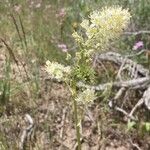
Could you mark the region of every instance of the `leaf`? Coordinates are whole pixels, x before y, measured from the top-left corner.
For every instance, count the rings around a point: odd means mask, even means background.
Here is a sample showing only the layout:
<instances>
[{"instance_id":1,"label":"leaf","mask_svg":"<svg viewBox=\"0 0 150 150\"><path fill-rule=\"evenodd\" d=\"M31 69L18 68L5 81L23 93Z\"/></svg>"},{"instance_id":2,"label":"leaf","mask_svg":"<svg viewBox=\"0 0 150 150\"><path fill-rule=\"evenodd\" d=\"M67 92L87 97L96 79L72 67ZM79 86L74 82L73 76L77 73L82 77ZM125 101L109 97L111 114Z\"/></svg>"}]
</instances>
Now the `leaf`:
<instances>
[{"instance_id":1,"label":"leaf","mask_svg":"<svg viewBox=\"0 0 150 150\"><path fill-rule=\"evenodd\" d=\"M127 127L128 130L134 129L133 128L136 124L136 122L132 121L130 122L128 122Z\"/></svg>"},{"instance_id":2,"label":"leaf","mask_svg":"<svg viewBox=\"0 0 150 150\"><path fill-rule=\"evenodd\" d=\"M147 130L149 133L150 129L150 122L146 122L145 125L146 132Z\"/></svg>"}]
</instances>

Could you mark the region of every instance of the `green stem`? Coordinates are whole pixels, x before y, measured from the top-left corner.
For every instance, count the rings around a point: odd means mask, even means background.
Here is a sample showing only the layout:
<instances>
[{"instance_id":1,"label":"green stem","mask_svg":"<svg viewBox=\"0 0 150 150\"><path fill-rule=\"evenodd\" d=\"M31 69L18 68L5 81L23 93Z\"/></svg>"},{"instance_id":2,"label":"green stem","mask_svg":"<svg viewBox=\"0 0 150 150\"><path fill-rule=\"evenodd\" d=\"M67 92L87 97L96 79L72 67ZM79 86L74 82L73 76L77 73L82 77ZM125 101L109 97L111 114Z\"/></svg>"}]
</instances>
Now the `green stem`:
<instances>
[{"instance_id":1,"label":"green stem","mask_svg":"<svg viewBox=\"0 0 150 150\"><path fill-rule=\"evenodd\" d=\"M75 122L76 134L78 146L78 150L81 150L81 145L80 136L81 138L80 132L80 128L78 114L78 110L77 101L75 100L76 96L76 84L74 83L72 87L72 89L75 91L72 93L73 101L74 115Z\"/></svg>"},{"instance_id":2,"label":"green stem","mask_svg":"<svg viewBox=\"0 0 150 150\"><path fill-rule=\"evenodd\" d=\"M78 112L77 107L77 103L75 99L73 99L73 104L74 102L73 106L74 104L74 115L75 119L76 133L78 145L78 150L81 150L81 145L80 136L81 138L80 131L80 127L78 123L79 123L78 118Z\"/></svg>"}]
</instances>

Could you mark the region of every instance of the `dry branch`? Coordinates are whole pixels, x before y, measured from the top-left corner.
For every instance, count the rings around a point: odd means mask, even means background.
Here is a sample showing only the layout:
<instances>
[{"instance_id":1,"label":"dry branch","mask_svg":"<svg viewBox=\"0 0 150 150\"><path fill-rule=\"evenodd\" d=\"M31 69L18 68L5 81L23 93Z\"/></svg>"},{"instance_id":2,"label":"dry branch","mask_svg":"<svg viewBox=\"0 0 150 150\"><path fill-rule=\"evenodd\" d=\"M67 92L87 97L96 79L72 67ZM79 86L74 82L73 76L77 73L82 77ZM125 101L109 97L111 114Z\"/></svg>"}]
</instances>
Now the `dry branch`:
<instances>
[{"instance_id":1,"label":"dry branch","mask_svg":"<svg viewBox=\"0 0 150 150\"><path fill-rule=\"evenodd\" d=\"M33 129L34 125L34 123L32 117L28 114L25 115L25 119L29 124L29 126L28 126L24 129L22 134L21 137L20 143L19 146L19 150L24 150L25 148L27 137L30 136L31 133Z\"/></svg>"},{"instance_id":2,"label":"dry branch","mask_svg":"<svg viewBox=\"0 0 150 150\"><path fill-rule=\"evenodd\" d=\"M146 31L142 30L144 31L131 32L125 32L124 35L136 35L134 36L141 34L150 34L150 31L146 30L148 31L144 30Z\"/></svg>"},{"instance_id":3,"label":"dry branch","mask_svg":"<svg viewBox=\"0 0 150 150\"><path fill-rule=\"evenodd\" d=\"M134 79L126 81L123 81L113 82L101 84L94 86L89 85L82 83L84 82L79 82L78 85L78 87L82 87L89 88L93 89L97 91L102 91L106 89L106 88L111 86L115 88L121 88L123 87L133 89L141 89L145 88L144 89L148 87L150 84L150 77L144 77L142 78Z\"/></svg>"},{"instance_id":4,"label":"dry branch","mask_svg":"<svg viewBox=\"0 0 150 150\"><path fill-rule=\"evenodd\" d=\"M143 98L145 104L148 109L150 110L150 85L146 91L145 89L145 91L142 98Z\"/></svg>"},{"instance_id":5,"label":"dry branch","mask_svg":"<svg viewBox=\"0 0 150 150\"><path fill-rule=\"evenodd\" d=\"M96 57L97 59L96 58L96 63L100 64L99 63L99 61L109 61L118 65L118 67L119 65L120 67L125 60L125 64L127 67L127 69L131 74L133 70L132 70L133 68L131 67L135 66L135 67L138 77L145 77L149 76L149 70L144 68L142 65L138 64L130 59L122 56L122 55L119 54L114 52L106 52L108 53L100 54ZM135 65L136 63L136 67Z\"/></svg>"}]
</instances>

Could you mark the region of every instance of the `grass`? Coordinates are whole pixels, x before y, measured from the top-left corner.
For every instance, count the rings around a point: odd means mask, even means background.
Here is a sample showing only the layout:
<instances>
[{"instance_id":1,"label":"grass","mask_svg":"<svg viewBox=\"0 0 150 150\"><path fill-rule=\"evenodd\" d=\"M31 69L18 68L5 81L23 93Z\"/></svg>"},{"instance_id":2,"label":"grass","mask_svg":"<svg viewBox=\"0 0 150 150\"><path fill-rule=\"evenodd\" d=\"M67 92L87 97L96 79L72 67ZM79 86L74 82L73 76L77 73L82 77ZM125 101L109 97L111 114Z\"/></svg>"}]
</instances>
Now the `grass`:
<instances>
[{"instance_id":1,"label":"grass","mask_svg":"<svg viewBox=\"0 0 150 150\"><path fill-rule=\"evenodd\" d=\"M0 76L0 113L3 117L6 114L14 114L14 116L18 114L22 115L27 112L34 116L38 110L35 110L39 107L50 100L51 104L61 109L58 101L51 102L54 96L47 97L48 94L43 92L46 86L44 81L45 73L41 71L47 59L65 64L67 63L65 59L66 54L58 47L58 44L66 44L72 55L76 47L71 35L74 30L79 30L79 24L83 18L87 17L90 11L106 6L115 5L121 5L126 8L129 8L133 16L129 30L129 31L150 30L150 25L149 27L150 19L149 15L150 9L150 0L113 0L71 0L48 0L42 1L34 0L30 1L24 0L8 0L6 1L0 2L0 34L1 38L0 49L0 55L2 55L2 60L0 60L1 73ZM122 36L121 40L115 43L114 48L123 53L132 53L132 48L134 43L139 40L144 40L146 50L150 48L149 35L140 35L138 36ZM0 139L0 149L4 144L3 149L7 149L12 144L9 139L6 138L4 134L1 134ZM53 128L53 124L52 120L55 121L54 119L47 118L45 125L46 130L50 130ZM64 17L58 17L58 15L64 7L66 14ZM102 114L105 125L107 118L104 112L100 111ZM146 61L145 57L143 58L138 58L137 61L142 63ZM53 134L51 135L55 140L55 131L49 131ZM59 100L62 99L56 94L54 97ZM48 129L49 125L47 123L52 122L51 129ZM11 128L12 121L7 125ZM52 113L54 118L59 116ZM19 135L14 138L19 139ZM39 3L41 7L37 7ZM44 99L42 103L41 97ZM44 130L44 126L40 127ZM18 144L16 141L14 145Z\"/></svg>"}]
</instances>

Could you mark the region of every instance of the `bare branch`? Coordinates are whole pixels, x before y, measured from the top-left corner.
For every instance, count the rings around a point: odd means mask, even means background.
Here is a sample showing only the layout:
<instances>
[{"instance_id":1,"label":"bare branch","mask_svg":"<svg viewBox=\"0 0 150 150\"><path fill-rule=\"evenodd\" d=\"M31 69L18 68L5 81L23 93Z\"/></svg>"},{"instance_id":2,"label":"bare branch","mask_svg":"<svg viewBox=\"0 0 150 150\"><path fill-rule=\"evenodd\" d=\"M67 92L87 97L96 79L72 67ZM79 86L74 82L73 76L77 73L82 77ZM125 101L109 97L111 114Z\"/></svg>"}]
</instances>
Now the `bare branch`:
<instances>
[{"instance_id":1,"label":"bare branch","mask_svg":"<svg viewBox=\"0 0 150 150\"><path fill-rule=\"evenodd\" d=\"M126 89L127 88L124 87L120 88L120 89L115 96L114 99L117 100L121 97L126 90Z\"/></svg>"},{"instance_id":2,"label":"bare branch","mask_svg":"<svg viewBox=\"0 0 150 150\"><path fill-rule=\"evenodd\" d=\"M143 96L144 102L147 108L150 110L150 87L148 87L148 89L144 92Z\"/></svg>"},{"instance_id":3,"label":"bare branch","mask_svg":"<svg viewBox=\"0 0 150 150\"><path fill-rule=\"evenodd\" d=\"M115 106L115 110L116 110L122 113L130 119L134 120L135 122L137 119L135 117L129 114L124 110L122 108L116 107Z\"/></svg>"},{"instance_id":4,"label":"bare branch","mask_svg":"<svg viewBox=\"0 0 150 150\"><path fill-rule=\"evenodd\" d=\"M136 70L138 77L145 77L149 76L149 70L144 68L142 65L138 64L130 59L122 56L118 53L112 52L106 52L108 53L100 54L98 55L97 58L96 62L99 64L99 61L109 61L114 63L120 66L122 65L122 61L123 63L125 59L126 60L125 62L126 66L134 66L136 63ZM131 67L128 67L127 69L131 74L132 72L133 71Z\"/></svg>"},{"instance_id":5,"label":"bare branch","mask_svg":"<svg viewBox=\"0 0 150 150\"><path fill-rule=\"evenodd\" d=\"M144 30L146 31L142 31L132 32L125 32L124 35L136 35L134 36L141 34L150 34L150 31L148 31Z\"/></svg>"},{"instance_id":6,"label":"bare branch","mask_svg":"<svg viewBox=\"0 0 150 150\"><path fill-rule=\"evenodd\" d=\"M108 86L110 86L118 88L125 87L125 88L136 89L147 88L149 86L150 82L150 77L142 77L144 78L140 78L126 81L113 82L102 84L97 85L95 86L87 85L82 82L80 82L76 85L78 85L78 87L82 87L89 88L93 89L97 91L101 91L105 90Z\"/></svg>"},{"instance_id":7,"label":"bare branch","mask_svg":"<svg viewBox=\"0 0 150 150\"><path fill-rule=\"evenodd\" d=\"M24 129L22 134L21 137L20 143L19 146L19 150L24 150L25 148L26 141L28 136L31 134L34 124L33 120L29 114L27 114L25 115L25 119L29 124L29 126L28 126Z\"/></svg>"}]
</instances>

